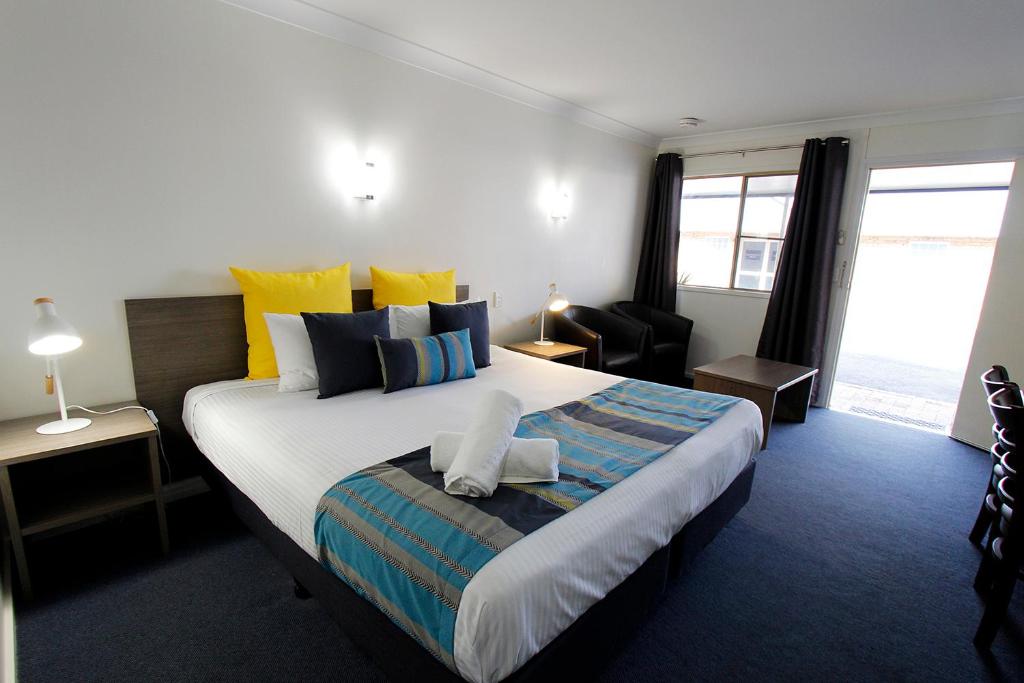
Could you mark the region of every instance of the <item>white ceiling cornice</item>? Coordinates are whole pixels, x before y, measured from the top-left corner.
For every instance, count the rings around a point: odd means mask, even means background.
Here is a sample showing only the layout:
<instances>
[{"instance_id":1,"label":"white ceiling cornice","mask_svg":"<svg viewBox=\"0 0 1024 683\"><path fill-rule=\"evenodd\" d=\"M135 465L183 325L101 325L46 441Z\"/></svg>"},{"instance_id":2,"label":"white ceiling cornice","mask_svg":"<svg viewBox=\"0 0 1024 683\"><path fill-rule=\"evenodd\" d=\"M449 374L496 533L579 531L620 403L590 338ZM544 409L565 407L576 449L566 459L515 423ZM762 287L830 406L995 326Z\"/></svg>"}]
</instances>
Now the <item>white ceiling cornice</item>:
<instances>
[{"instance_id":1,"label":"white ceiling cornice","mask_svg":"<svg viewBox=\"0 0 1024 683\"><path fill-rule=\"evenodd\" d=\"M575 104L474 66L438 52L298 0L220 0L226 3L318 34L344 43L436 74L537 109L561 116L583 125L653 148L657 147L660 140L657 136Z\"/></svg>"},{"instance_id":2,"label":"white ceiling cornice","mask_svg":"<svg viewBox=\"0 0 1024 683\"><path fill-rule=\"evenodd\" d=\"M868 129L877 127L975 118L1007 114L1024 113L1024 96L985 102L875 114L844 117L743 129L673 137L662 140L659 150L692 149L721 145L741 144L769 139L776 140Z\"/></svg>"}]
</instances>

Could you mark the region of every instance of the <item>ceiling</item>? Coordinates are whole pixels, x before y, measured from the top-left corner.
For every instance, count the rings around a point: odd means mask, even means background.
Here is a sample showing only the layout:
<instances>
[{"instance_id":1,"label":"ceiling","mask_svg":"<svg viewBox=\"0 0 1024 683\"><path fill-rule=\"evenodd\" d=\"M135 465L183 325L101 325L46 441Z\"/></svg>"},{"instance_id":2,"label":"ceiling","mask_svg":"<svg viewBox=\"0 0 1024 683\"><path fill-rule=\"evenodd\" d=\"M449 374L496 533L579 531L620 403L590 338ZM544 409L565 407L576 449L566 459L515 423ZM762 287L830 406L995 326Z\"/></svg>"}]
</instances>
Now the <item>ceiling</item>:
<instances>
[{"instance_id":1,"label":"ceiling","mask_svg":"<svg viewBox=\"0 0 1024 683\"><path fill-rule=\"evenodd\" d=\"M661 138L850 116L954 105L1024 96L1024 3L1020 0L736 0L430 0L304 0L308 4L390 34L590 110ZM678 118L691 115L707 121L698 129L680 129Z\"/></svg>"}]
</instances>

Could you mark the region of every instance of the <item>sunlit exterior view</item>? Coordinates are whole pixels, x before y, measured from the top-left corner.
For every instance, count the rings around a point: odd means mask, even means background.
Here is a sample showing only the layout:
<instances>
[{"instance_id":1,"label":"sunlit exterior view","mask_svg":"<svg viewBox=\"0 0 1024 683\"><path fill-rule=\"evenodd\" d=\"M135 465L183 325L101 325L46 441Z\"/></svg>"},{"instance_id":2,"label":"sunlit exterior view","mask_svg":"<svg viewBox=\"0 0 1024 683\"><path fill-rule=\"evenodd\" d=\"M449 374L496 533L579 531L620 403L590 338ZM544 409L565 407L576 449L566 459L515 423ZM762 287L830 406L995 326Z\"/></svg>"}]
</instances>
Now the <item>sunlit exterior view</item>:
<instances>
[{"instance_id":1,"label":"sunlit exterior view","mask_svg":"<svg viewBox=\"0 0 1024 683\"><path fill-rule=\"evenodd\" d=\"M859 240L837 371L830 404L833 408L941 432L946 431L951 423L975 333L1008 192L1013 163L1000 163L873 170Z\"/></svg>"},{"instance_id":2,"label":"sunlit exterior view","mask_svg":"<svg viewBox=\"0 0 1024 683\"><path fill-rule=\"evenodd\" d=\"M769 175L732 176L685 179L683 185L678 268L682 284L698 286L771 291L791 208L796 181L796 174L773 174Z\"/></svg>"}]
</instances>

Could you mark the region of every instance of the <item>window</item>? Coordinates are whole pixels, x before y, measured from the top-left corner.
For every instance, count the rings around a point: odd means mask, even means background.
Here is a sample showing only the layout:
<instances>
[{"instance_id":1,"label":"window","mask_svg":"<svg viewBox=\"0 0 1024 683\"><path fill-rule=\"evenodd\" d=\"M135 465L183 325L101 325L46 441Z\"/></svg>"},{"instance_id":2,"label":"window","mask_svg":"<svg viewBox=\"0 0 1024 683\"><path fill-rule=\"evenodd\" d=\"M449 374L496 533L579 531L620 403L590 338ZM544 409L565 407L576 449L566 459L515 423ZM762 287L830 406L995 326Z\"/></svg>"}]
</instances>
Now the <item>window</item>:
<instances>
[{"instance_id":1,"label":"window","mask_svg":"<svg viewBox=\"0 0 1024 683\"><path fill-rule=\"evenodd\" d=\"M797 176L793 174L725 176L683 179L678 265L681 284L712 287L767 291L771 290L792 205Z\"/></svg>"}]
</instances>

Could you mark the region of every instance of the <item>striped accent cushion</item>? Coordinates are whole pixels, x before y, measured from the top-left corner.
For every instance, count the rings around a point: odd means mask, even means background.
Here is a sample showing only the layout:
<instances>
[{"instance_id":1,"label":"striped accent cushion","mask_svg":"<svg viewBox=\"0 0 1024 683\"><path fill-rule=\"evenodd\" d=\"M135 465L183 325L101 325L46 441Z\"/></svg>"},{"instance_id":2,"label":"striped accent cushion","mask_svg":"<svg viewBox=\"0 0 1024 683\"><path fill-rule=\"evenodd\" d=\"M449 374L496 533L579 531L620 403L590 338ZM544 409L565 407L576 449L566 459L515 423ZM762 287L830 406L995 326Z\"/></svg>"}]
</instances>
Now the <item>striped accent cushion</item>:
<instances>
[{"instance_id":1,"label":"striped accent cushion","mask_svg":"<svg viewBox=\"0 0 1024 683\"><path fill-rule=\"evenodd\" d=\"M461 379L475 377L476 370L468 328L426 337L397 339L389 339L375 336L384 379L385 394L412 387L434 384Z\"/></svg>"}]
</instances>

